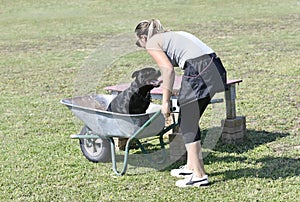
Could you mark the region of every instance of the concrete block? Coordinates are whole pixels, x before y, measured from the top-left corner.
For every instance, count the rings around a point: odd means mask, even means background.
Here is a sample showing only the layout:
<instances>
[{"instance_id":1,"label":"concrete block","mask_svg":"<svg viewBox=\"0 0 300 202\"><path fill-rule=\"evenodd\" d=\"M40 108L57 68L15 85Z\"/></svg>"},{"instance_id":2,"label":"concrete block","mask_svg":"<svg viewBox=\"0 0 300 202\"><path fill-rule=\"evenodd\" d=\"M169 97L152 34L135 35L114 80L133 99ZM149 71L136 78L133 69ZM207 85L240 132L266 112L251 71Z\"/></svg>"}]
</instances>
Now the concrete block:
<instances>
[{"instance_id":1,"label":"concrete block","mask_svg":"<svg viewBox=\"0 0 300 202\"><path fill-rule=\"evenodd\" d=\"M237 116L236 118L232 119L226 119L221 121L223 122L221 122L223 127L233 128L238 127L244 127L242 126L246 127L246 117L244 116Z\"/></svg>"},{"instance_id":2,"label":"concrete block","mask_svg":"<svg viewBox=\"0 0 300 202\"><path fill-rule=\"evenodd\" d=\"M118 150L125 151L126 144L128 139L126 138L113 138L115 143L115 148ZM138 148L138 144L137 146L136 142L132 141L130 144L130 147L128 148L132 149L136 149Z\"/></svg>"},{"instance_id":3,"label":"concrete block","mask_svg":"<svg viewBox=\"0 0 300 202\"><path fill-rule=\"evenodd\" d=\"M246 120L245 116L239 116L233 119L228 119L222 120L222 123L221 123L223 127L222 130L222 141L225 143L231 143L242 142L246 133Z\"/></svg>"}]
</instances>

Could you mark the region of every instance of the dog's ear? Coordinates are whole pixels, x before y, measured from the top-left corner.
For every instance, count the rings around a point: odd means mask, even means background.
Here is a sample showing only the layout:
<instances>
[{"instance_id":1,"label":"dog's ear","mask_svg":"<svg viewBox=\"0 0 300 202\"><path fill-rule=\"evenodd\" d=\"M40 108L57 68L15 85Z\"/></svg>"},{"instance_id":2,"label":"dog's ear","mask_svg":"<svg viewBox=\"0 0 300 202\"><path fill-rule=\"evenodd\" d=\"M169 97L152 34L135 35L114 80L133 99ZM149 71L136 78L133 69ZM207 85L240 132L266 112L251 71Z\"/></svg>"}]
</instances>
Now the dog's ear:
<instances>
[{"instance_id":1,"label":"dog's ear","mask_svg":"<svg viewBox=\"0 0 300 202\"><path fill-rule=\"evenodd\" d=\"M140 71L141 70L136 70L138 71L133 72L132 77L133 78L137 77Z\"/></svg>"}]
</instances>

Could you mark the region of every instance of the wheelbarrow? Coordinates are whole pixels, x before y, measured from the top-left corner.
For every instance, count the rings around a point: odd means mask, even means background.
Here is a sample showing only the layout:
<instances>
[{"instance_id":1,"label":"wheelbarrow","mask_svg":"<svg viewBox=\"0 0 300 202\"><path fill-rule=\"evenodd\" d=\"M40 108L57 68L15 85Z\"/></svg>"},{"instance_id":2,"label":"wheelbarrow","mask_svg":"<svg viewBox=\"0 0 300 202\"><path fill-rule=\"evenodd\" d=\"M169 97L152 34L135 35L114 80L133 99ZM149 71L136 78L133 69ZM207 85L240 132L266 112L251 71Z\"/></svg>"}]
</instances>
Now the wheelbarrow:
<instances>
[{"instance_id":1,"label":"wheelbarrow","mask_svg":"<svg viewBox=\"0 0 300 202\"><path fill-rule=\"evenodd\" d=\"M151 103L145 114L123 114L106 111L107 106L116 95L99 94L70 98L61 100L61 103L67 106L84 124L83 128L79 134L69 136L73 139L79 139L80 147L83 154L90 162L109 162L111 159L113 171L118 175L123 175L126 173L131 142L135 141L142 153L147 154L148 152L141 142L141 139L155 136L159 138L160 146L163 155L160 164L166 160L165 144L163 138L164 134L178 125L178 119L176 121L174 115L172 124L166 127L165 124L165 120L160 110L162 105ZM125 148L123 163L123 168L119 171L117 168L115 146L114 138L128 138ZM149 156L150 161L152 160Z\"/></svg>"}]
</instances>

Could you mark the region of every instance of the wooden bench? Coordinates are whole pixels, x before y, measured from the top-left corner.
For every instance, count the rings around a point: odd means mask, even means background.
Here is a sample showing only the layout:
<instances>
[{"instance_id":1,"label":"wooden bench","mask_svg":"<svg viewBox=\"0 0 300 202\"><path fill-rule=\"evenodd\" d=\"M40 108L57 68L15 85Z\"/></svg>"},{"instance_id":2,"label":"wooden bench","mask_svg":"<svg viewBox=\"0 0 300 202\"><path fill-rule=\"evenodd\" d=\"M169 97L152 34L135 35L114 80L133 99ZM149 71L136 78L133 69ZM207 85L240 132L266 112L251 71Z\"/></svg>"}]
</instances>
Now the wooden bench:
<instances>
[{"instance_id":1,"label":"wooden bench","mask_svg":"<svg viewBox=\"0 0 300 202\"><path fill-rule=\"evenodd\" d=\"M225 91L226 113L226 119L221 121L222 132L221 136L222 142L227 143L234 143L239 142L243 140L246 132L246 120L244 116L236 116L236 86L243 81L240 79L236 80L227 80L227 90ZM181 135L178 127L168 134L169 140L169 144L170 160L175 162L176 161L186 161L187 155L185 146ZM121 85L109 86L104 88L112 94L118 94L128 88L130 84L119 84ZM172 95L171 99L177 103L177 98L179 91L181 83L181 76L176 76L174 82ZM155 88L151 91L151 95L153 99L162 99L162 89L160 86L159 88ZM116 145L117 148L122 150L126 143L126 139L115 139ZM210 103L216 103L223 102L223 99L212 99ZM178 113L173 115L178 117Z\"/></svg>"},{"instance_id":2,"label":"wooden bench","mask_svg":"<svg viewBox=\"0 0 300 202\"><path fill-rule=\"evenodd\" d=\"M242 82L241 78L238 80L229 80L227 81L228 89L225 93L226 107L226 118L229 119L235 119L236 117L236 108L235 104L236 94L236 85ZM120 93L129 87L129 83L125 84L121 84L112 86L109 86L105 87L105 91L106 90L111 94L116 94L116 95ZM181 76L176 76L175 79L173 87L172 97L171 98L175 99L178 95L181 84ZM151 91L151 95L153 99L157 99L161 100L162 98L162 89L160 86L159 88L155 88ZM211 103L218 103L224 101L221 99L212 99Z\"/></svg>"},{"instance_id":3,"label":"wooden bench","mask_svg":"<svg viewBox=\"0 0 300 202\"><path fill-rule=\"evenodd\" d=\"M236 86L243 81L240 79L236 80L227 80L227 90L225 91L226 113L226 119L221 121L222 132L221 136L222 142L227 143L234 143L242 141L244 137L246 130L246 120L244 116L236 116ZM186 159L185 147L181 136L178 128L173 130L173 133L169 134L170 144L170 156L171 160L182 160ZM118 94L128 88L130 84L128 83L126 84L122 84L111 86L104 87L110 94ZM176 97L177 99L179 91L181 84L182 76L176 76L174 82L172 95L171 99L177 102ZM155 88L151 91L151 95L153 99L162 99L162 89L160 86L159 88ZM119 149L122 148L125 143L123 139L118 139L116 145ZM210 103L219 103L225 101L222 99L212 99Z\"/></svg>"}]
</instances>

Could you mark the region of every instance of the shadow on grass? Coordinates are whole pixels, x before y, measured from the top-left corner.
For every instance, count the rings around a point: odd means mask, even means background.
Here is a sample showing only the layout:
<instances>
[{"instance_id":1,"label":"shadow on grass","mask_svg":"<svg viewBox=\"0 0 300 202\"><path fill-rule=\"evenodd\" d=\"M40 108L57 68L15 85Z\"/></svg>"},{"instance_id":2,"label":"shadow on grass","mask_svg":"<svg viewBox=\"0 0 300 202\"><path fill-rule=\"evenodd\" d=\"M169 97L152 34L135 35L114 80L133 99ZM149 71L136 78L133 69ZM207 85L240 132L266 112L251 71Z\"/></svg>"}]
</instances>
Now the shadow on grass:
<instances>
[{"instance_id":1,"label":"shadow on grass","mask_svg":"<svg viewBox=\"0 0 300 202\"><path fill-rule=\"evenodd\" d=\"M224 180L228 180L233 179L250 177L261 178L266 178L275 180L276 179L289 177L300 176L300 159L283 157L262 157L264 158L259 158L246 164L250 166L245 168L232 169L225 171L219 172L215 172L211 173L211 176L222 175L224 176ZM231 158L229 162L240 161L242 160L239 158ZM247 159L243 159L244 162ZM259 168L252 168L257 167Z\"/></svg>"},{"instance_id":2,"label":"shadow on grass","mask_svg":"<svg viewBox=\"0 0 300 202\"><path fill-rule=\"evenodd\" d=\"M220 140L214 149L214 151L224 152L233 153L243 153L253 149L261 145L262 145L278 140L278 139L286 137L290 135L291 134L285 133L274 133L266 131L247 130L246 133L245 137L243 141L239 143L232 144L222 143ZM207 131L204 131L204 137L206 132Z\"/></svg>"},{"instance_id":3,"label":"shadow on grass","mask_svg":"<svg viewBox=\"0 0 300 202\"><path fill-rule=\"evenodd\" d=\"M267 156L262 154L260 159L260 154L258 150L256 155L254 154L255 158L249 158L244 155L238 156L225 156L221 157L210 154L205 161L208 165L210 161L211 162L227 162L225 163L239 162L244 164L245 168L230 169L226 171L219 172L215 172L211 173L212 176L217 175L223 175L225 180L241 178L250 177L276 179L296 176L300 176L300 158L278 157L278 155L274 158L275 151ZM257 147L280 139L291 135L287 133L272 133L267 131L263 131L247 130L247 134L244 141L240 143L234 144L226 144L219 141L218 145L214 149L214 151L225 153L233 153L242 154L249 151L253 150Z\"/></svg>"},{"instance_id":4,"label":"shadow on grass","mask_svg":"<svg viewBox=\"0 0 300 202\"><path fill-rule=\"evenodd\" d=\"M220 153L224 153L224 156L216 156L213 151L204 159L206 166L215 162L233 163L238 162L242 163L246 166L242 168L233 169L229 167L229 170L218 172L218 171L210 173L211 176L222 175L224 176L224 180L234 179L248 177L254 177L276 179L296 176L300 176L300 158L276 157L271 156L272 152L269 156L262 155L259 159L259 150L256 158L249 158L242 154L249 151L253 150L257 147L272 142L290 135L286 133L274 133L263 131L247 130L247 134L245 139L242 143L232 144L226 144L219 141L215 148L213 150ZM179 161L175 162L170 160L169 156L163 164L159 164L147 161L147 157L155 158L157 163L160 158L161 151L157 151L154 144L149 144L150 151L155 153L144 155L139 152L129 155L129 165L136 167L146 167L163 171L169 171L174 168L176 168L180 165L185 164L185 162ZM123 155L117 155L117 162L123 162ZM235 155L226 155L226 153L234 153L242 155L241 156ZM129 175L138 174L129 170L128 171ZM169 149L166 149L166 154L169 155Z\"/></svg>"}]
</instances>

